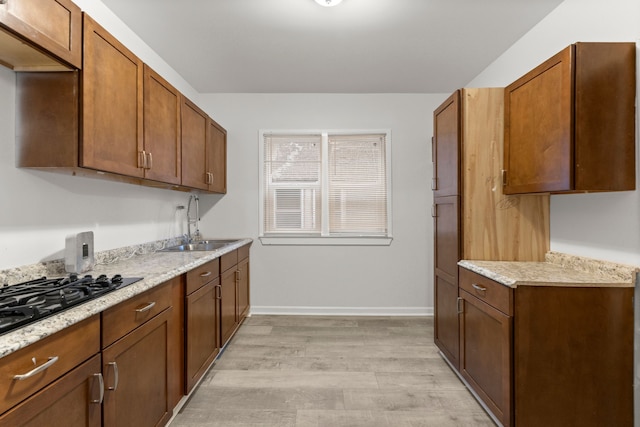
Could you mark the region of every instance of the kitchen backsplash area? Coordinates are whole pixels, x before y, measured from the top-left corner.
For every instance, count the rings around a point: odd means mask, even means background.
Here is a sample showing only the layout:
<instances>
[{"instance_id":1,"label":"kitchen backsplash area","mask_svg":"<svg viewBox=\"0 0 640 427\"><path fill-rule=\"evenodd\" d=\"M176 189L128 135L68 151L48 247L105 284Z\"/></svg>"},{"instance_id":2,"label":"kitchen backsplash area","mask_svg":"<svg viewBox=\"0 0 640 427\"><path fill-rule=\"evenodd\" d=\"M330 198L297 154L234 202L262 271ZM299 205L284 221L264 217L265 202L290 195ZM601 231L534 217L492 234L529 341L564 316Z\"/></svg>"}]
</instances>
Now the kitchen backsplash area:
<instances>
[{"instance_id":1,"label":"kitchen backsplash area","mask_svg":"<svg viewBox=\"0 0 640 427\"><path fill-rule=\"evenodd\" d=\"M64 258L54 260L31 264L8 269L0 270L0 286L6 284L10 285L23 282L32 279L43 276L55 276L66 275ZM170 238L156 241L133 245L97 252L95 254L96 267L103 265L108 265L140 255L153 253L181 242L181 238Z\"/></svg>"}]
</instances>

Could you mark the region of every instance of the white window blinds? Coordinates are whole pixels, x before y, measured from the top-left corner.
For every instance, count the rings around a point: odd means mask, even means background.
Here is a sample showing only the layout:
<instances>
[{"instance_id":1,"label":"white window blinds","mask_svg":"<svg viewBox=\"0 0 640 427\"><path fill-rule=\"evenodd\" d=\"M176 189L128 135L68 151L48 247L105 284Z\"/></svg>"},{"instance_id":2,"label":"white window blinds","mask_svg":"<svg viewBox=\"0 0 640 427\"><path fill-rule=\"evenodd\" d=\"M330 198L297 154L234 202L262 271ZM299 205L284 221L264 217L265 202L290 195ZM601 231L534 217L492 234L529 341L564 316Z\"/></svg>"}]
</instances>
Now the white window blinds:
<instances>
[{"instance_id":1,"label":"white window blinds","mask_svg":"<svg viewBox=\"0 0 640 427\"><path fill-rule=\"evenodd\" d=\"M387 197L386 180L385 135L376 134L370 135L357 135L328 135L329 169L328 177L329 229L331 234L347 234L386 235L387 229Z\"/></svg>"},{"instance_id":2,"label":"white window blinds","mask_svg":"<svg viewBox=\"0 0 640 427\"><path fill-rule=\"evenodd\" d=\"M321 198L321 135L264 135L264 142L264 228L265 232L309 234L320 233Z\"/></svg>"},{"instance_id":3,"label":"white window blinds","mask_svg":"<svg viewBox=\"0 0 640 427\"><path fill-rule=\"evenodd\" d=\"M263 198L263 235L299 235L325 237L338 236L385 236L389 235L388 170L388 140L387 133L322 133L306 134L268 133L263 134L262 194Z\"/></svg>"}]
</instances>

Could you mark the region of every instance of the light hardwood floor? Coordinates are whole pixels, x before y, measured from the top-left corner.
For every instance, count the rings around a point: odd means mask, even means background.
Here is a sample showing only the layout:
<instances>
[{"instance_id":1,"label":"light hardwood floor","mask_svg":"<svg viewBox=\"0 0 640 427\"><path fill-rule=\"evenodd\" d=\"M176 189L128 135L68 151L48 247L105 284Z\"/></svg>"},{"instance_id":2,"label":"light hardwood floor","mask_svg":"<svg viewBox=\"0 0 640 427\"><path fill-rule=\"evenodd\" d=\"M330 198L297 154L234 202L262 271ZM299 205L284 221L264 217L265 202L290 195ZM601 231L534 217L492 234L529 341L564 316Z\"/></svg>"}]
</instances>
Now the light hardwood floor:
<instances>
[{"instance_id":1,"label":"light hardwood floor","mask_svg":"<svg viewBox=\"0 0 640 427\"><path fill-rule=\"evenodd\" d=\"M433 319L425 317L361 317L267 316L257 315L247 319L192 396L172 422L170 427L221 426L227 427L250 426L273 427L404 427L495 426L491 420L439 355L433 341Z\"/></svg>"}]
</instances>

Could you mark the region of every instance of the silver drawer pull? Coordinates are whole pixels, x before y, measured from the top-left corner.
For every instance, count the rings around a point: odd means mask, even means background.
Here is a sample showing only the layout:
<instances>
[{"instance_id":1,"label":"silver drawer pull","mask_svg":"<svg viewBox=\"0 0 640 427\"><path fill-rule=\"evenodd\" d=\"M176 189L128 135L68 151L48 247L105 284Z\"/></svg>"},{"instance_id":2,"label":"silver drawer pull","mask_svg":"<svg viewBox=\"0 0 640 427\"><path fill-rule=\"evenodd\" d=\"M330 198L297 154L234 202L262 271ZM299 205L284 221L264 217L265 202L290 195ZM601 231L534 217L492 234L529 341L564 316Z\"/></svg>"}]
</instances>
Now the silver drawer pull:
<instances>
[{"instance_id":1,"label":"silver drawer pull","mask_svg":"<svg viewBox=\"0 0 640 427\"><path fill-rule=\"evenodd\" d=\"M114 383L112 387L108 387L107 389L113 391L117 390L118 385L119 381L119 373L118 369L117 362L110 362L106 365L113 367L114 375Z\"/></svg>"},{"instance_id":2,"label":"silver drawer pull","mask_svg":"<svg viewBox=\"0 0 640 427\"><path fill-rule=\"evenodd\" d=\"M19 374L14 376L14 380L24 380L34 376L39 373L47 369L58 361L59 357L55 356L56 357L48 357L48 361L43 364L24 374ZM35 365L35 359L36 358L32 359Z\"/></svg>"},{"instance_id":3,"label":"silver drawer pull","mask_svg":"<svg viewBox=\"0 0 640 427\"><path fill-rule=\"evenodd\" d=\"M478 291L482 292L486 292L487 288L474 283L473 282L472 287Z\"/></svg>"},{"instance_id":4,"label":"silver drawer pull","mask_svg":"<svg viewBox=\"0 0 640 427\"><path fill-rule=\"evenodd\" d=\"M152 309L156 304L156 302L151 302L146 305L146 306L139 308L138 307L135 311L138 313L140 313L148 311Z\"/></svg>"},{"instance_id":5,"label":"silver drawer pull","mask_svg":"<svg viewBox=\"0 0 640 427\"><path fill-rule=\"evenodd\" d=\"M97 373L92 375L97 378L99 383L100 390L99 397L98 399L93 399L89 402L92 403L101 404L104 398L104 382L103 377L101 373Z\"/></svg>"},{"instance_id":6,"label":"silver drawer pull","mask_svg":"<svg viewBox=\"0 0 640 427\"><path fill-rule=\"evenodd\" d=\"M200 277L207 277L211 275L213 273L210 271L206 271L208 272L202 273L201 272Z\"/></svg>"}]
</instances>

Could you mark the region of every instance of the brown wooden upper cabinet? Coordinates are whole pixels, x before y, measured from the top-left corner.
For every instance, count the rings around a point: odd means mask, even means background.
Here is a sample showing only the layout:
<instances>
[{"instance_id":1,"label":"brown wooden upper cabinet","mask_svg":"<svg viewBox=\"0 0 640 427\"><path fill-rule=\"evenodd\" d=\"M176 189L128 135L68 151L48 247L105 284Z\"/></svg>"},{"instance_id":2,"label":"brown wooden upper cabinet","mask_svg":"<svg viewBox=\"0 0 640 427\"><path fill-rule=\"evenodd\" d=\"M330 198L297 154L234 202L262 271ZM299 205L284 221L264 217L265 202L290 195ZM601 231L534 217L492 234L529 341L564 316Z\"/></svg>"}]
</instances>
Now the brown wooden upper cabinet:
<instances>
[{"instance_id":1,"label":"brown wooden upper cabinet","mask_svg":"<svg viewBox=\"0 0 640 427\"><path fill-rule=\"evenodd\" d=\"M204 190L208 190L207 173L207 160L206 155L208 124L209 119L206 113L185 97L182 97L181 119L182 137L182 183L187 186Z\"/></svg>"},{"instance_id":2,"label":"brown wooden upper cabinet","mask_svg":"<svg viewBox=\"0 0 640 427\"><path fill-rule=\"evenodd\" d=\"M448 196L460 194L459 164L460 158L459 154L461 141L460 116L460 92L458 89L438 107L434 112L434 136L432 139L432 151L433 171L432 188L434 197Z\"/></svg>"},{"instance_id":3,"label":"brown wooden upper cabinet","mask_svg":"<svg viewBox=\"0 0 640 427\"><path fill-rule=\"evenodd\" d=\"M217 193L226 193L226 130L210 118L206 113L185 97L183 97L181 114L182 142L182 185Z\"/></svg>"},{"instance_id":4,"label":"brown wooden upper cabinet","mask_svg":"<svg viewBox=\"0 0 640 427\"><path fill-rule=\"evenodd\" d=\"M144 151L143 136L143 62L89 16L84 13L84 47L82 81L82 101L80 166L93 169L134 177L143 177L145 160L142 155Z\"/></svg>"},{"instance_id":5,"label":"brown wooden upper cabinet","mask_svg":"<svg viewBox=\"0 0 640 427\"><path fill-rule=\"evenodd\" d=\"M503 186L505 194L531 193L560 193L635 190L635 140L636 48L634 43L576 43L566 48L514 82L505 89L504 121L505 128Z\"/></svg>"},{"instance_id":6,"label":"brown wooden upper cabinet","mask_svg":"<svg viewBox=\"0 0 640 427\"><path fill-rule=\"evenodd\" d=\"M226 193L226 150L227 134L226 130L213 120L209 118L208 123L208 130L206 151L207 155L207 177L208 191L216 193Z\"/></svg>"},{"instance_id":7,"label":"brown wooden upper cabinet","mask_svg":"<svg viewBox=\"0 0 640 427\"><path fill-rule=\"evenodd\" d=\"M87 14L83 14L84 32L82 71L45 73L28 71L16 73L16 126L18 130L16 140L17 166L41 169L185 191L198 190L220 193L226 193L226 130L214 121L204 112L135 55Z\"/></svg>"},{"instance_id":8,"label":"brown wooden upper cabinet","mask_svg":"<svg viewBox=\"0 0 640 427\"><path fill-rule=\"evenodd\" d=\"M145 64L144 69L144 147L143 152L139 154L145 173L145 178L151 179L167 183L181 184L181 136L180 119L181 97L180 92L149 67Z\"/></svg>"},{"instance_id":9,"label":"brown wooden upper cabinet","mask_svg":"<svg viewBox=\"0 0 640 427\"><path fill-rule=\"evenodd\" d=\"M56 71L77 68L81 68L82 21L80 8L70 0L2 0L0 4L0 63L16 71Z\"/></svg>"}]
</instances>

